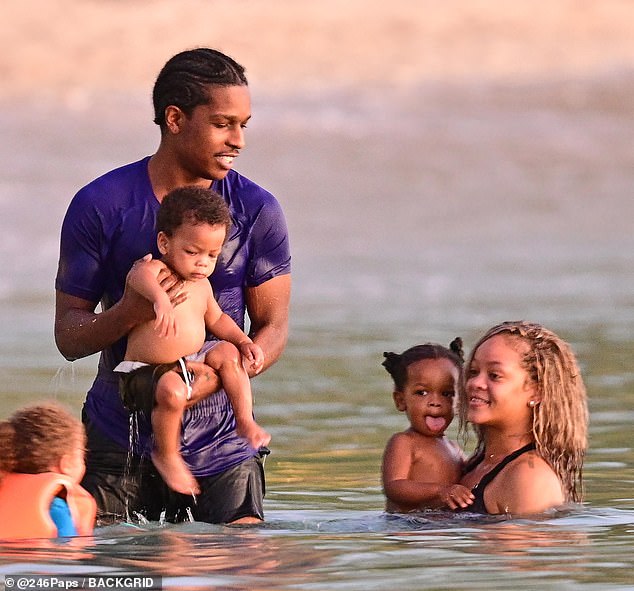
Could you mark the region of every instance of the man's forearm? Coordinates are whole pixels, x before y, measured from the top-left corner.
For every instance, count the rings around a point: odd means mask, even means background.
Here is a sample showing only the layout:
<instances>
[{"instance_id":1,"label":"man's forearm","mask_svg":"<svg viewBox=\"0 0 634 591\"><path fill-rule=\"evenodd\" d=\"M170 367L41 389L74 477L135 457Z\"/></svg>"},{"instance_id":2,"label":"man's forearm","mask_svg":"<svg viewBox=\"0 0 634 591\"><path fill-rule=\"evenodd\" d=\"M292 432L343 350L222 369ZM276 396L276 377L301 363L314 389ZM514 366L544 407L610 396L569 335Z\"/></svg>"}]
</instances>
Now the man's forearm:
<instances>
[{"instance_id":1,"label":"man's forearm","mask_svg":"<svg viewBox=\"0 0 634 591\"><path fill-rule=\"evenodd\" d=\"M273 325L266 325L259 330L251 331L250 336L254 342L261 347L264 353L264 364L262 368L258 373L259 374L271 366L278 360L285 348L287 342L288 330L286 326L280 327ZM250 377L254 377L255 373L250 371L249 373Z\"/></svg>"},{"instance_id":2,"label":"man's forearm","mask_svg":"<svg viewBox=\"0 0 634 591\"><path fill-rule=\"evenodd\" d=\"M255 343L261 347L265 355L263 371L274 364L281 355L286 345L288 336L288 316L290 299L291 281L290 275L283 275L269 280L257 287L246 290L247 310L251 323L249 335Z\"/></svg>"},{"instance_id":3,"label":"man's forearm","mask_svg":"<svg viewBox=\"0 0 634 591\"><path fill-rule=\"evenodd\" d=\"M85 357L98 352L108 347L128 333L133 325L132 321L128 320L118 304L103 312L97 313L79 300L77 306L69 301L70 297L63 294L58 294L56 311L55 330L55 340L60 353L67 359L71 361Z\"/></svg>"}]
</instances>

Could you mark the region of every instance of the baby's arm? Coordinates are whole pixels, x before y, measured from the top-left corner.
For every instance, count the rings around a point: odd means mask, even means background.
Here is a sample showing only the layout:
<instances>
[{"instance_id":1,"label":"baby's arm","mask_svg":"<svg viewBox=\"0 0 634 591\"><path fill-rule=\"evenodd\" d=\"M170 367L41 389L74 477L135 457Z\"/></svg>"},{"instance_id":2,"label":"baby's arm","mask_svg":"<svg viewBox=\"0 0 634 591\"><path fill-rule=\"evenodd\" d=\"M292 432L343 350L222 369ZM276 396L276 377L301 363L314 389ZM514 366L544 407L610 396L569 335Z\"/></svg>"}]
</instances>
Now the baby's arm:
<instances>
[{"instance_id":1,"label":"baby's arm","mask_svg":"<svg viewBox=\"0 0 634 591\"><path fill-rule=\"evenodd\" d=\"M402 512L425 508L436 508L447 506L452 509L460 507L464 508L472 503L473 495L466 487L453 483L448 485L437 482L414 480L410 478L413 457L412 440L406 433L398 433L391 438L386 447L383 460L382 475L384 492L393 507Z\"/></svg>"},{"instance_id":2,"label":"baby's arm","mask_svg":"<svg viewBox=\"0 0 634 591\"><path fill-rule=\"evenodd\" d=\"M153 259L146 264L138 267L133 267L129 274L129 284L133 289L152 303L156 315L155 328L161 337L172 336L176 334L176 325L174 313L174 307L171 302L169 296L160 284L159 276L161 272L167 269L164 263L158 260Z\"/></svg>"},{"instance_id":3,"label":"baby's arm","mask_svg":"<svg viewBox=\"0 0 634 591\"><path fill-rule=\"evenodd\" d=\"M206 329L219 339L232 343L239 349L242 355L249 363L253 371L257 374L263 368L264 356L262 349L249 338L239 327L230 316L222 311L211 293L211 288L205 318Z\"/></svg>"}]
</instances>

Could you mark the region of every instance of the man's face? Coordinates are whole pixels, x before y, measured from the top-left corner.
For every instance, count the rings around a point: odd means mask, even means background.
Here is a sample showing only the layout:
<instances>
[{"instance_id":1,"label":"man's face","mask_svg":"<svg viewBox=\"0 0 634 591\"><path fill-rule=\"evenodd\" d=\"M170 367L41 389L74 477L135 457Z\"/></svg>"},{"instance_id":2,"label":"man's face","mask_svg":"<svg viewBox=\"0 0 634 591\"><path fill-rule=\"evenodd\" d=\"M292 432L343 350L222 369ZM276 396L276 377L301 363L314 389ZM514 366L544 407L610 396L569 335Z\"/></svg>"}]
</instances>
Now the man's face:
<instances>
[{"instance_id":1,"label":"man's face","mask_svg":"<svg viewBox=\"0 0 634 591\"><path fill-rule=\"evenodd\" d=\"M210 102L206 104L195 107L189 117L181 112L176 128L171 130L172 140L178 164L192 183L202 180L222 180L232 168L234 160L245 145L244 130L250 117L250 94L247 86L209 86Z\"/></svg>"}]
</instances>

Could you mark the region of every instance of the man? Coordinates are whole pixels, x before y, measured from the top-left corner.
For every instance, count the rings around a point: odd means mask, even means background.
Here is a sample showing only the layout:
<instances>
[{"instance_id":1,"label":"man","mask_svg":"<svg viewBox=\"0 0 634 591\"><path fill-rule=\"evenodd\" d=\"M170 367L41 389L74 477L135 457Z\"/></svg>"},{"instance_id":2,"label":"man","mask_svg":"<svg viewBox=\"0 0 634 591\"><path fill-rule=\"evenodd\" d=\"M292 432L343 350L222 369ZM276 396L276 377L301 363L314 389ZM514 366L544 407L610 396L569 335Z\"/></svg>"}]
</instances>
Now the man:
<instances>
[{"instance_id":1,"label":"man","mask_svg":"<svg viewBox=\"0 0 634 591\"><path fill-rule=\"evenodd\" d=\"M112 370L124 356L126 335L133 327L154 317L152 305L127 285L126 277L133 264L143 265L148 253L157 256L154 224L160 201L170 190L183 185L209 186L226 198L234 223L211 281L219 305L243 328L246 311L250 321L250 336L265 352L264 370L278 359L286 344L291 281L289 244L284 216L275 197L233 170L233 162L245 145L244 129L251 115L248 85L242 66L216 50L201 48L178 53L165 64L155 83L153 94L155 121L161 129L160 145L154 155L110 172L82 188L70 203L62 228L59 266L56 282L55 338L59 350L69 361L101 351L98 373L86 399L83 412L88 434L87 472L83 484L97 499L102 523L129 517L134 511L156 520L165 508L169 519L179 519L190 505L195 519L216 523L250 523L263 519L264 476L259 454L236 435L233 413L225 393L219 390L218 380L203 363L187 362L194 376L192 401L183 419L182 456L200 484L201 493L196 500L169 492L145 457L150 448L149 425L141 421L139 442L128 455L131 421L119 398L117 378ZM162 283L176 306L186 298L179 278L167 275Z\"/></svg>"}]
</instances>

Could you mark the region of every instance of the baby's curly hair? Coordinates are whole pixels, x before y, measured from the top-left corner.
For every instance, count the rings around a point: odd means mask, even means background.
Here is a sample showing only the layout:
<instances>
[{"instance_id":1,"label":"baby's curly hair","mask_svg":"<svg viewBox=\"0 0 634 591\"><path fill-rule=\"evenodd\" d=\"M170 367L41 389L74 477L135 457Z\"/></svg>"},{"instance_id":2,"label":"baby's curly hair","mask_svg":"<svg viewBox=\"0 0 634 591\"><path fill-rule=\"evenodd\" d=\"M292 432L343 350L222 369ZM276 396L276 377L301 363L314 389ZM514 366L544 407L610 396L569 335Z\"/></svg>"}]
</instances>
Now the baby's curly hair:
<instances>
[{"instance_id":1,"label":"baby's curly hair","mask_svg":"<svg viewBox=\"0 0 634 591\"><path fill-rule=\"evenodd\" d=\"M18 410L6 420L0 422L0 447L2 454L0 461L0 472L15 472L33 474L47 472L60 461L63 456L73 452L79 445L85 447L86 439L83 424L60 405L53 403L43 403Z\"/></svg>"},{"instance_id":2,"label":"baby's curly hair","mask_svg":"<svg viewBox=\"0 0 634 591\"><path fill-rule=\"evenodd\" d=\"M575 356L570 346L553 332L538 324L522 321L510 321L494 326L476 343L466 364L467 368L471 365L475 353L479 346L494 336L503 335L522 357L522 365L541 396L541 402L533 408L533 419L532 432L537 452L552 468L559 478L568 501L580 502L583 496L582 483L582 468L587 445L588 415L586 391ZM466 436L468 404L466 389L467 370L461 384L459 411L461 433ZM478 426L474 426L478 441L474 457L483 451L484 445L482 429Z\"/></svg>"},{"instance_id":3,"label":"baby's curly hair","mask_svg":"<svg viewBox=\"0 0 634 591\"><path fill-rule=\"evenodd\" d=\"M392 352L384 352L384 359L382 365L392 377L397 391L403 391L407 382L407 370L408 366L415 362L426 359L440 359L444 358L450 360L460 371L464 362L463 343L461 337L456 337L450 344L448 348L436 343L427 343L414 346L399 354Z\"/></svg>"},{"instance_id":4,"label":"baby's curly hair","mask_svg":"<svg viewBox=\"0 0 634 591\"><path fill-rule=\"evenodd\" d=\"M229 208L221 195L211 189L194 186L183 186L173 190L166 195L161 203L157 216L156 228L157 232L163 232L168 236L172 236L176 229L185 223L200 224L204 223L213 226L217 225L224 226L227 232L232 222Z\"/></svg>"}]
</instances>

